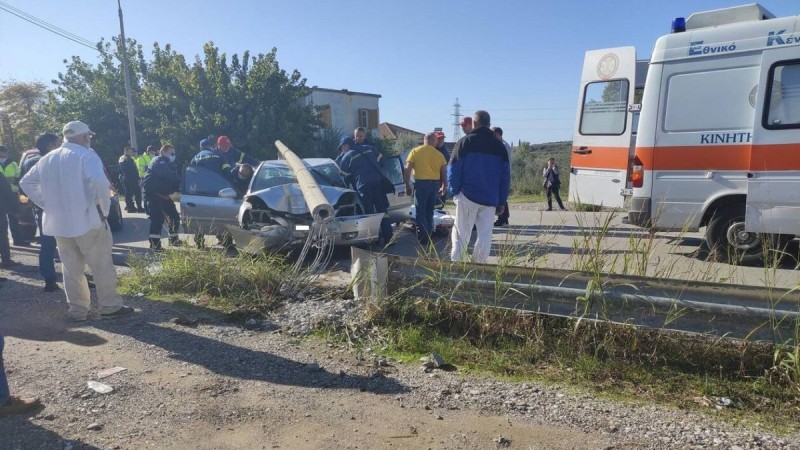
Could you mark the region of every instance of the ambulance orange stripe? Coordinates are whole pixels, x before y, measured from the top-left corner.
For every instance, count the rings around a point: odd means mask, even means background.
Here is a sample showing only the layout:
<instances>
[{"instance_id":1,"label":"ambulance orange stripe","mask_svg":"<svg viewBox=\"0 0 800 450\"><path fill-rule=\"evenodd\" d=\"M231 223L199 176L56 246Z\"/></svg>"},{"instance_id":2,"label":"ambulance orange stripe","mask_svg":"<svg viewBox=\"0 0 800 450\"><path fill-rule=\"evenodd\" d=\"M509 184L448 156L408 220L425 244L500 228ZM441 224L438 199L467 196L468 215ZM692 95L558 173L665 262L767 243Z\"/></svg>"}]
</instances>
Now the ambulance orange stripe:
<instances>
[{"instance_id":1,"label":"ambulance orange stripe","mask_svg":"<svg viewBox=\"0 0 800 450\"><path fill-rule=\"evenodd\" d=\"M607 147L587 146L587 152L589 149L592 153L580 154L575 151L580 151L578 146L572 146L571 166L575 168L606 169L615 169L622 170L628 168L629 152L629 147Z\"/></svg>"},{"instance_id":2,"label":"ambulance orange stripe","mask_svg":"<svg viewBox=\"0 0 800 450\"><path fill-rule=\"evenodd\" d=\"M645 147L636 147L635 154L642 162L645 170L706 170L710 171L727 170L755 171L774 170L800 170L800 144L774 144L770 145L724 145Z\"/></svg>"}]
</instances>

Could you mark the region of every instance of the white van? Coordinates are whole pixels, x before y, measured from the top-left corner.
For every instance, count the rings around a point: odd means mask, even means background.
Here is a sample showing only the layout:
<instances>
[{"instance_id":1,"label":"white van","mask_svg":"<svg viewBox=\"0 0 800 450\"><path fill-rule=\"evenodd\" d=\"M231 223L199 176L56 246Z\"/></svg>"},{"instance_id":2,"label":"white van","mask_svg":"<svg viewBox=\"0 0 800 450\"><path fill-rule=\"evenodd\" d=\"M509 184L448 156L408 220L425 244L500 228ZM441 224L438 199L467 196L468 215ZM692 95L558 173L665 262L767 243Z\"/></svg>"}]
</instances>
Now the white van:
<instances>
[{"instance_id":1,"label":"white van","mask_svg":"<svg viewBox=\"0 0 800 450\"><path fill-rule=\"evenodd\" d=\"M572 162L571 196L585 203L621 206L624 195L631 195L627 219L634 225L669 231L694 231L706 226L706 242L725 261L750 263L761 259L766 245L779 246L800 233L800 17L776 18L758 4L697 13L673 22L673 33L657 39L648 68L640 107L634 100L637 80L635 52L631 47L587 52ZM634 142L632 160L626 162L625 145ZM612 191L609 183L630 185ZM590 163L581 165L582 157Z\"/></svg>"}]
</instances>

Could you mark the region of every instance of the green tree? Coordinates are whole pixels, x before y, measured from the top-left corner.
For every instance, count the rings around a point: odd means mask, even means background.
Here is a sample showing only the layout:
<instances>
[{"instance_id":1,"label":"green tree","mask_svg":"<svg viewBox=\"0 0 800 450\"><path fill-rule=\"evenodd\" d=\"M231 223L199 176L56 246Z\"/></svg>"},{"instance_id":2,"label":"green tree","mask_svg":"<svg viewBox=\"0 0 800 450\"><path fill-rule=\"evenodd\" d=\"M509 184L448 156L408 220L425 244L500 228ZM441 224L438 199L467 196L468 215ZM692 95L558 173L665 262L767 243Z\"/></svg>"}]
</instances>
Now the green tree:
<instances>
[{"instance_id":1,"label":"green tree","mask_svg":"<svg viewBox=\"0 0 800 450\"><path fill-rule=\"evenodd\" d=\"M4 113L6 122L10 130L5 130L7 135L3 136L4 140L3 144L7 146L10 150L19 152L34 146L36 136L41 133L47 131L43 108L47 98L47 88L42 82L24 82L11 81L0 84L0 110Z\"/></svg>"},{"instance_id":2,"label":"green tree","mask_svg":"<svg viewBox=\"0 0 800 450\"><path fill-rule=\"evenodd\" d=\"M301 100L311 92L298 71L288 73L280 68L276 58L277 50L255 56L245 51L240 59L235 53L230 59L211 42L204 45L202 55L196 55L192 64L168 45L154 44L150 63L145 61L141 47L130 38L128 44L138 141L141 147L169 143L176 147L180 159L186 161L198 150L198 141L211 135L229 135L236 147L260 159L268 159L277 156L273 141L280 139L301 156L312 155L316 152L315 135L321 124L313 107L303 105ZM112 43L100 41L98 62L95 66L73 56L64 73L60 73L49 98L48 108L55 124L78 119L89 124L98 135L94 143L96 149L107 163L116 161L121 149L129 143L123 75L120 62L120 47L116 39Z\"/></svg>"}]
</instances>

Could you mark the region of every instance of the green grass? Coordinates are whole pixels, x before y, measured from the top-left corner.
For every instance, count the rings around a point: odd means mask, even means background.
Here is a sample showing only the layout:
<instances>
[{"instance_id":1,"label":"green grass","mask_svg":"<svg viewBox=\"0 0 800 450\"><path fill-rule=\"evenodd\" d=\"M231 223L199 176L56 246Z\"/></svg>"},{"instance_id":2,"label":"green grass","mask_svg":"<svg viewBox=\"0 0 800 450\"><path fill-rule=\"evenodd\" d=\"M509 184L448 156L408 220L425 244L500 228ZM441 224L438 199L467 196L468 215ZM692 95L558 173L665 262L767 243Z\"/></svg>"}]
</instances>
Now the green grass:
<instances>
[{"instance_id":1,"label":"green grass","mask_svg":"<svg viewBox=\"0 0 800 450\"><path fill-rule=\"evenodd\" d=\"M273 255L266 255L255 258L246 255L232 258L220 252L199 250L191 248L170 249L158 255L155 261L143 258L132 258L129 262L131 273L122 277L119 284L121 293L131 295L143 293L149 296L172 298L189 296L195 298L197 303L227 312L241 309L264 312L273 309L280 299L280 289L287 279L297 278L292 273L292 266L281 257Z\"/></svg>"},{"instance_id":2,"label":"green grass","mask_svg":"<svg viewBox=\"0 0 800 450\"><path fill-rule=\"evenodd\" d=\"M514 312L439 302L394 299L373 314L370 324L371 333L351 345L383 347L385 355L414 364L422 356L437 352L462 372L493 376L519 381L539 381L577 387L611 398L634 402L648 401L674 405L682 408L711 412L733 422L761 423L778 432L800 431L800 395L796 383L778 371L773 357L774 347L767 344L717 339L601 322L581 321L530 314L522 316ZM713 404L718 396L732 398L736 406L717 411ZM341 339L341 333L329 329L322 334L328 339Z\"/></svg>"},{"instance_id":3,"label":"green grass","mask_svg":"<svg viewBox=\"0 0 800 450\"><path fill-rule=\"evenodd\" d=\"M541 193L533 193L531 194L514 194L510 195L508 199L508 203L538 203L546 201L546 196Z\"/></svg>"}]
</instances>

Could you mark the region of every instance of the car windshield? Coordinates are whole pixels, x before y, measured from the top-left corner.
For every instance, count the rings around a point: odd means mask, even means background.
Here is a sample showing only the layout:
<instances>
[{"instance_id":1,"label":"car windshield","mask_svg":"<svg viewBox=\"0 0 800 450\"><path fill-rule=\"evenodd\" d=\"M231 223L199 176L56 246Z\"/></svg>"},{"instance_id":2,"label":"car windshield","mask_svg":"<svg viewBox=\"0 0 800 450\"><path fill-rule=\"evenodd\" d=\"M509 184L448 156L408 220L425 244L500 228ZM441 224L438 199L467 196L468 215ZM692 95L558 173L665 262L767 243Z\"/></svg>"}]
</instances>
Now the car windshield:
<instances>
[{"instance_id":1,"label":"car windshield","mask_svg":"<svg viewBox=\"0 0 800 450\"><path fill-rule=\"evenodd\" d=\"M250 191L254 192L285 184L297 183L297 179L294 173L288 166L265 163L260 167L253 180ZM310 172L318 184L322 186L328 186L345 187L337 166L332 163L313 166L309 166Z\"/></svg>"}]
</instances>

